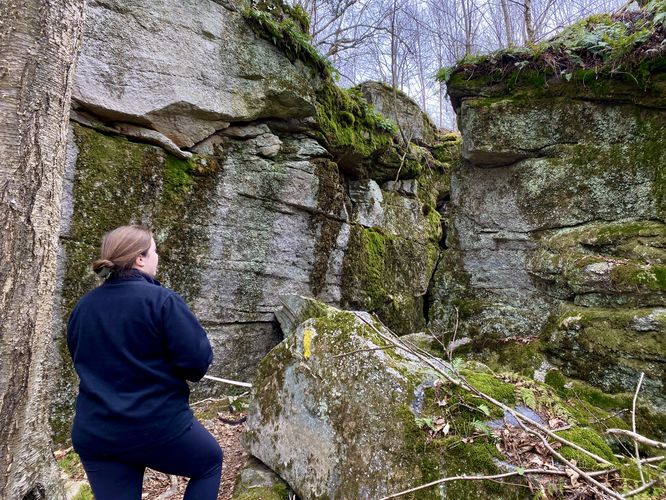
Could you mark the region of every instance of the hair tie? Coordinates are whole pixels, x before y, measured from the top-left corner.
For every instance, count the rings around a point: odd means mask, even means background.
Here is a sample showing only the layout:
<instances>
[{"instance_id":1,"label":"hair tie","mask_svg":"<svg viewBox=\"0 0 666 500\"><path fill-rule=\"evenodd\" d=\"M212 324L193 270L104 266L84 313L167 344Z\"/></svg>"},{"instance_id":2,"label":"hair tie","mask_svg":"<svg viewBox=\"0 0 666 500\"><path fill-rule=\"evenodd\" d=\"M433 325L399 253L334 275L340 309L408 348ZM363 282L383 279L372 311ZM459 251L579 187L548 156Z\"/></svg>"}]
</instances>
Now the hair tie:
<instances>
[{"instance_id":1,"label":"hair tie","mask_svg":"<svg viewBox=\"0 0 666 500\"><path fill-rule=\"evenodd\" d=\"M112 269L108 267L103 267L96 272L96 273L98 277L106 279L112 272Z\"/></svg>"}]
</instances>

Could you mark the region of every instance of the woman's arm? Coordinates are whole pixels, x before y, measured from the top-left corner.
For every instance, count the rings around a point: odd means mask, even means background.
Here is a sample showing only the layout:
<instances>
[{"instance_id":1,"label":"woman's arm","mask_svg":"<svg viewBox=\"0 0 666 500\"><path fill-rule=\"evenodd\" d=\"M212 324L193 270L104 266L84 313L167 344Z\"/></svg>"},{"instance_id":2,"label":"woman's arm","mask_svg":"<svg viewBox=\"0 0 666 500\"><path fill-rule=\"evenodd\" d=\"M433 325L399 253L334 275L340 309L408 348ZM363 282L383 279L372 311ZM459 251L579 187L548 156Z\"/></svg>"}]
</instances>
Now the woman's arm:
<instances>
[{"instance_id":1,"label":"woman's arm","mask_svg":"<svg viewBox=\"0 0 666 500\"><path fill-rule=\"evenodd\" d=\"M162 327L169 359L176 369L187 381L198 381L204 376L213 359L213 353L206 332L180 296L173 292L165 301L161 309Z\"/></svg>"}]
</instances>

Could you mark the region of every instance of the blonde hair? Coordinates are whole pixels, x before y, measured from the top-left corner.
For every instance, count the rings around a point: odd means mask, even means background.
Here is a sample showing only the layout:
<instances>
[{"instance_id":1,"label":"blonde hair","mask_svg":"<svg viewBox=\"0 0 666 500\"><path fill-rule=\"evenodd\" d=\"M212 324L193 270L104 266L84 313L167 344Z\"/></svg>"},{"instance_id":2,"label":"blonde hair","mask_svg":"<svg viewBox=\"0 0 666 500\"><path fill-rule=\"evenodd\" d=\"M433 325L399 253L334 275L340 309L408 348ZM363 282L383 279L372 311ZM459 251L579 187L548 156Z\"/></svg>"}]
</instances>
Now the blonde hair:
<instances>
[{"instance_id":1,"label":"blonde hair","mask_svg":"<svg viewBox=\"0 0 666 500\"><path fill-rule=\"evenodd\" d=\"M146 255L150 248L153 235L151 230L142 226L136 225L129 225L119 227L105 234L102 240L100 258L94 261L92 265L93 271L101 278L107 277L110 273L126 271L132 268L136 260L139 255Z\"/></svg>"}]
</instances>

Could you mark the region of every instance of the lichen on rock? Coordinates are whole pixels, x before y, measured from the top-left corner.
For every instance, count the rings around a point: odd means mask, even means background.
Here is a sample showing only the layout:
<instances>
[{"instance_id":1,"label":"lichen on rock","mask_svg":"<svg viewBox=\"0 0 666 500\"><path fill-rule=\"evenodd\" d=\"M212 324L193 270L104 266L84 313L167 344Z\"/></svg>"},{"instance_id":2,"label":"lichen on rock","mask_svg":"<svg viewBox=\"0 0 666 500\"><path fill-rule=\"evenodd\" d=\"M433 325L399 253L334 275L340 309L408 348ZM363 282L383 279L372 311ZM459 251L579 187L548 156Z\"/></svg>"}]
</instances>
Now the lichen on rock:
<instances>
[{"instance_id":1,"label":"lichen on rock","mask_svg":"<svg viewBox=\"0 0 666 500\"><path fill-rule=\"evenodd\" d=\"M509 435L522 432L511 424L512 415L489 402L487 396L546 426L565 427L556 433L618 467L622 463L613 453L621 448L617 442L609 439L602 432L609 425L626 428L627 424L610 411L625 407L632 398L608 396L577 382L575 386L553 369L544 384L511 372L496 373L478 362L448 363L435 357L417 357L408 346L368 313L343 311L321 305L314 308L311 300L291 296L284 307L296 309L290 316L304 320L292 334L262 359L254 386L247 424L246 442L250 452L283 478L300 498L377 498L444 477L492 474L520 467ZM521 486L526 479L518 476L506 484L484 481L455 481L415 492L415 498L532 498L529 489ZM604 465L566 444L559 452L588 470L604 469ZM631 489L636 466L624 464L614 483ZM472 390L446 380L438 370L471 386ZM549 487L560 488L559 479L549 477ZM312 310L316 316L306 320L305 310Z\"/></svg>"}]
</instances>

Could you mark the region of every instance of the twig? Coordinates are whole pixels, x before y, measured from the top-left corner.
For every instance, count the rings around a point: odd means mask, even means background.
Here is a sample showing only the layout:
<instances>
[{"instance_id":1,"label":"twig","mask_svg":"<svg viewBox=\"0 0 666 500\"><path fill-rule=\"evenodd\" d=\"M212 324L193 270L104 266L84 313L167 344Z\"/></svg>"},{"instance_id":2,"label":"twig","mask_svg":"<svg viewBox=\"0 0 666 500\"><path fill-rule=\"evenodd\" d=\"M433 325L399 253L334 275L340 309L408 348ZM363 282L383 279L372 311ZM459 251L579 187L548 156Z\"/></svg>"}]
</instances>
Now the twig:
<instances>
[{"instance_id":1,"label":"twig","mask_svg":"<svg viewBox=\"0 0 666 500\"><path fill-rule=\"evenodd\" d=\"M232 385L251 388L252 384L251 383L243 382L236 381L222 378L206 375L205 374L203 378Z\"/></svg>"},{"instance_id":2,"label":"twig","mask_svg":"<svg viewBox=\"0 0 666 500\"><path fill-rule=\"evenodd\" d=\"M190 404L191 407L194 406L205 403L210 402L215 402L222 401L225 399L223 398L214 398L211 397L200 400Z\"/></svg>"},{"instance_id":3,"label":"twig","mask_svg":"<svg viewBox=\"0 0 666 500\"><path fill-rule=\"evenodd\" d=\"M611 434L624 435L630 437L635 440L644 445L660 449L666 449L666 443L653 440L639 434L623 429L608 429L605 433Z\"/></svg>"},{"instance_id":4,"label":"twig","mask_svg":"<svg viewBox=\"0 0 666 500\"><path fill-rule=\"evenodd\" d=\"M599 471L591 472L587 473L592 477L595 477L611 473L619 472L619 468L612 468L610 469L606 469ZM641 463L649 465L649 464L662 461L666 457L662 456L658 456L656 457L652 457L641 460ZM621 455L616 455L619 459L625 459L629 457Z\"/></svg>"},{"instance_id":5,"label":"twig","mask_svg":"<svg viewBox=\"0 0 666 500\"><path fill-rule=\"evenodd\" d=\"M640 376L635 393L633 398L632 407L632 411L631 415L632 419L632 430L635 435L636 433L636 405L637 399L644 377L644 372L641 372ZM637 467L641 478L641 482L644 486L646 484L641 464L639 450L638 442L635 438L634 441L635 455Z\"/></svg>"},{"instance_id":6,"label":"twig","mask_svg":"<svg viewBox=\"0 0 666 500\"><path fill-rule=\"evenodd\" d=\"M624 498L627 498L638 494L648 489L654 485L658 481L654 480L640 487L625 494L624 493Z\"/></svg>"},{"instance_id":7,"label":"twig","mask_svg":"<svg viewBox=\"0 0 666 500\"><path fill-rule=\"evenodd\" d=\"M379 347L369 348L365 348L347 352L339 354L332 356L332 358L344 357L345 356L353 354L362 352L373 351L391 349L395 349L395 345L391 345L389 346Z\"/></svg>"},{"instance_id":8,"label":"twig","mask_svg":"<svg viewBox=\"0 0 666 500\"><path fill-rule=\"evenodd\" d=\"M619 15L624 13L632 3L634 3L635 0L629 0L621 7L615 12L615 15Z\"/></svg>"},{"instance_id":9,"label":"twig","mask_svg":"<svg viewBox=\"0 0 666 500\"><path fill-rule=\"evenodd\" d=\"M479 476L464 476L446 477L406 490L384 497L380 500L386 500L398 497L447 482L462 480L469 480L473 481L480 480L494 480L514 476L530 474L553 475L567 475L564 471L541 469L527 469L523 471L514 471L495 475Z\"/></svg>"},{"instance_id":10,"label":"twig","mask_svg":"<svg viewBox=\"0 0 666 500\"><path fill-rule=\"evenodd\" d=\"M602 418L596 418L590 421L591 424L599 424L619 416L629 410L625 409L620 409L611 414L606 417Z\"/></svg>"},{"instance_id":11,"label":"twig","mask_svg":"<svg viewBox=\"0 0 666 500\"><path fill-rule=\"evenodd\" d=\"M512 408L478 390L467 382L461 377L457 380L429 360L428 356L415 352L415 349L411 349L387 336L373 325L360 316L356 316L369 326L383 339L418 357L425 363L446 378L449 382L466 390L502 409L507 412L517 420L521 420L538 429L545 433L550 437L585 454L590 457L603 464L612 466L613 464L607 460L566 439L559 436L539 423L528 417L517 412Z\"/></svg>"}]
</instances>

